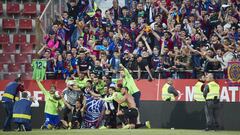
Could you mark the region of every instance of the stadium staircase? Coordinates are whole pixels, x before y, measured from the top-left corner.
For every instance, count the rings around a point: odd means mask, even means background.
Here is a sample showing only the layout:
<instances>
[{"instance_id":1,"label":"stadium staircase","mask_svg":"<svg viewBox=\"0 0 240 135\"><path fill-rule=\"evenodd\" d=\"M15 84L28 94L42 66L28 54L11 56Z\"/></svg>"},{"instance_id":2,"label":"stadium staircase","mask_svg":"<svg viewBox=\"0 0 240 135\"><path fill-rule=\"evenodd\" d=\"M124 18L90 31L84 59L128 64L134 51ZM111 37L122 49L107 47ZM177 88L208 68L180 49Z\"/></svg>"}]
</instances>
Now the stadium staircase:
<instances>
[{"instance_id":1,"label":"stadium staircase","mask_svg":"<svg viewBox=\"0 0 240 135\"><path fill-rule=\"evenodd\" d=\"M36 36L35 32L36 20L35 22L36 17L40 15L43 11L45 7L45 0L36 0L32 1L24 0L1 0L0 3L0 61L0 80L5 79L10 79L10 80L14 79L17 75L21 73L24 79L31 79L32 73L31 61L36 57Z\"/></svg>"}]
</instances>

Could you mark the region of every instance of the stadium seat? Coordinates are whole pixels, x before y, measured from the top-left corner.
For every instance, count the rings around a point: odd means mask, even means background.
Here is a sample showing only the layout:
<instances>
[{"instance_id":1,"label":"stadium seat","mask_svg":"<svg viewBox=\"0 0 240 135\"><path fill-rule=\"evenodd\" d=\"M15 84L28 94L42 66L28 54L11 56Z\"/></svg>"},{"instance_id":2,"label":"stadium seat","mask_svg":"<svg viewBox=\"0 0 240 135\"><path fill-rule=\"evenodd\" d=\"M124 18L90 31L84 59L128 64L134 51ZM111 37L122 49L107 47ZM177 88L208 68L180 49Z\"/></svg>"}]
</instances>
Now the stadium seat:
<instances>
[{"instance_id":1,"label":"stadium seat","mask_svg":"<svg viewBox=\"0 0 240 135\"><path fill-rule=\"evenodd\" d=\"M8 64L8 72L20 72L21 68L20 69L20 64L14 64L16 63L12 64Z\"/></svg>"},{"instance_id":2,"label":"stadium seat","mask_svg":"<svg viewBox=\"0 0 240 135\"><path fill-rule=\"evenodd\" d=\"M3 6L1 1L0 3L0 15L4 14L3 13Z\"/></svg>"},{"instance_id":3,"label":"stadium seat","mask_svg":"<svg viewBox=\"0 0 240 135\"><path fill-rule=\"evenodd\" d=\"M26 73L34 71L32 69L32 67L31 63L26 63L25 66L25 71Z\"/></svg>"},{"instance_id":4,"label":"stadium seat","mask_svg":"<svg viewBox=\"0 0 240 135\"><path fill-rule=\"evenodd\" d=\"M36 35L30 35L30 42L31 44L35 44L36 42Z\"/></svg>"},{"instance_id":5,"label":"stadium seat","mask_svg":"<svg viewBox=\"0 0 240 135\"><path fill-rule=\"evenodd\" d=\"M15 54L15 63L28 63L28 58L26 54Z\"/></svg>"},{"instance_id":6,"label":"stadium seat","mask_svg":"<svg viewBox=\"0 0 240 135\"><path fill-rule=\"evenodd\" d=\"M11 2L7 2L7 13L8 15L15 14L19 14L20 12L20 7L19 3Z\"/></svg>"},{"instance_id":7,"label":"stadium seat","mask_svg":"<svg viewBox=\"0 0 240 135\"><path fill-rule=\"evenodd\" d=\"M30 19L20 19L19 22L19 29L22 30L32 30L32 20Z\"/></svg>"},{"instance_id":8,"label":"stadium seat","mask_svg":"<svg viewBox=\"0 0 240 135\"><path fill-rule=\"evenodd\" d=\"M3 64L0 64L0 72L3 72Z\"/></svg>"},{"instance_id":9,"label":"stadium seat","mask_svg":"<svg viewBox=\"0 0 240 135\"><path fill-rule=\"evenodd\" d=\"M12 30L16 28L16 24L14 19L10 18L12 19L3 19L3 25L2 23L3 27L3 30L7 29L8 30Z\"/></svg>"},{"instance_id":10,"label":"stadium seat","mask_svg":"<svg viewBox=\"0 0 240 135\"><path fill-rule=\"evenodd\" d=\"M9 35L3 33L1 34L0 35L0 43L4 43L3 44L5 43L6 44L10 42L10 40Z\"/></svg>"},{"instance_id":11,"label":"stadium seat","mask_svg":"<svg viewBox=\"0 0 240 135\"><path fill-rule=\"evenodd\" d=\"M5 54L0 54L0 63L12 63L11 54L7 54L3 53Z\"/></svg>"},{"instance_id":12,"label":"stadium seat","mask_svg":"<svg viewBox=\"0 0 240 135\"><path fill-rule=\"evenodd\" d=\"M26 15L36 15L37 12L36 3L25 3L24 6L23 14Z\"/></svg>"},{"instance_id":13,"label":"stadium seat","mask_svg":"<svg viewBox=\"0 0 240 135\"><path fill-rule=\"evenodd\" d=\"M43 12L45 8L45 4L43 3L41 3L40 6L40 13L42 13Z\"/></svg>"},{"instance_id":14,"label":"stadium seat","mask_svg":"<svg viewBox=\"0 0 240 135\"><path fill-rule=\"evenodd\" d=\"M8 74L4 74L4 80L12 80L16 79L17 75L16 73L6 73Z\"/></svg>"},{"instance_id":15,"label":"stadium seat","mask_svg":"<svg viewBox=\"0 0 240 135\"><path fill-rule=\"evenodd\" d=\"M21 44L20 47L21 53L33 53L33 45L31 44Z\"/></svg>"},{"instance_id":16,"label":"stadium seat","mask_svg":"<svg viewBox=\"0 0 240 135\"><path fill-rule=\"evenodd\" d=\"M2 63L4 64L0 64L3 65L3 72L8 72L8 64L4 63L6 64Z\"/></svg>"},{"instance_id":17,"label":"stadium seat","mask_svg":"<svg viewBox=\"0 0 240 135\"><path fill-rule=\"evenodd\" d=\"M24 74L20 74L22 75L22 79L25 80L32 80L32 73L22 73Z\"/></svg>"},{"instance_id":18,"label":"stadium seat","mask_svg":"<svg viewBox=\"0 0 240 135\"><path fill-rule=\"evenodd\" d=\"M14 44L4 44L2 45L3 53L16 53L16 45Z\"/></svg>"},{"instance_id":19,"label":"stadium seat","mask_svg":"<svg viewBox=\"0 0 240 135\"><path fill-rule=\"evenodd\" d=\"M13 38L13 42L16 43L21 43L19 44L23 43L26 43L26 35L23 35L15 34Z\"/></svg>"}]
</instances>

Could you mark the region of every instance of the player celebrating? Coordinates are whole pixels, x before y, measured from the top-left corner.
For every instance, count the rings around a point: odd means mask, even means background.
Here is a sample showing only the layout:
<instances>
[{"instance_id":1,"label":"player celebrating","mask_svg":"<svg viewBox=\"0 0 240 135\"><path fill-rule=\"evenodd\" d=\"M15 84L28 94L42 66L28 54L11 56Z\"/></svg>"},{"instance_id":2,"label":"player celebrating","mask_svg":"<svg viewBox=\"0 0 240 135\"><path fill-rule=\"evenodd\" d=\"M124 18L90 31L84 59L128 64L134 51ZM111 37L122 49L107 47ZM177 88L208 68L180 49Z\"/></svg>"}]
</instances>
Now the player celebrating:
<instances>
[{"instance_id":1,"label":"player celebrating","mask_svg":"<svg viewBox=\"0 0 240 135\"><path fill-rule=\"evenodd\" d=\"M128 109L123 112L125 116L126 116L128 120L128 124L122 128L126 129L139 128L145 126L148 128L151 128L150 123L151 122L147 121L143 124L137 124L138 112L138 108L137 110L136 104L134 100L133 96L128 93L128 89L127 87L123 87L121 90L121 93L125 96L121 99L119 100L115 100L119 103L118 104L124 103L122 102L126 102L128 106Z\"/></svg>"},{"instance_id":2,"label":"player celebrating","mask_svg":"<svg viewBox=\"0 0 240 135\"><path fill-rule=\"evenodd\" d=\"M113 126L112 125L114 124L108 124L109 123L114 123L114 120L116 116L117 114L117 116L123 125L127 124L125 117L123 113L119 113L121 112L118 110L122 110L127 109L127 104L126 102L122 102L122 103L117 106L119 107L116 107L116 111L118 112L115 112L115 110L111 110L110 113L112 115L105 115L106 125L108 129L109 125ZM114 101L117 102L115 101L119 100L123 99L123 96L121 92L116 92L116 87L115 89L114 84L111 84L108 90L109 95L107 96L102 99L104 101L108 104L113 104L114 106Z\"/></svg>"},{"instance_id":3,"label":"player celebrating","mask_svg":"<svg viewBox=\"0 0 240 135\"><path fill-rule=\"evenodd\" d=\"M122 83L123 87L127 87L129 91L128 92L129 94L133 96L134 101L136 105L136 108L139 109L140 105L140 101L141 93L136 84L135 83L135 82L132 76L126 68L121 64L120 66L122 70L120 72L120 76L122 79ZM140 121L140 114L138 111L138 115L137 122L138 124L142 123Z\"/></svg>"},{"instance_id":4,"label":"player celebrating","mask_svg":"<svg viewBox=\"0 0 240 135\"><path fill-rule=\"evenodd\" d=\"M45 103L46 101L45 108L45 114L46 120L44 124L41 128L41 129L45 129L46 128L51 129L53 127L59 127L60 122L60 118L58 112L59 109L64 107L64 104L61 98L55 94L56 90L56 88L53 84L51 87L50 91L48 92L44 87L40 81L37 81L38 86L45 96Z\"/></svg>"},{"instance_id":5,"label":"player celebrating","mask_svg":"<svg viewBox=\"0 0 240 135\"><path fill-rule=\"evenodd\" d=\"M128 94L129 92L130 96L131 94L135 102L137 108L139 108L141 93L136 85L134 80L132 76L126 68L122 65L119 66L122 68L122 71L120 72L123 83L123 87L127 87L129 89Z\"/></svg>"}]
</instances>

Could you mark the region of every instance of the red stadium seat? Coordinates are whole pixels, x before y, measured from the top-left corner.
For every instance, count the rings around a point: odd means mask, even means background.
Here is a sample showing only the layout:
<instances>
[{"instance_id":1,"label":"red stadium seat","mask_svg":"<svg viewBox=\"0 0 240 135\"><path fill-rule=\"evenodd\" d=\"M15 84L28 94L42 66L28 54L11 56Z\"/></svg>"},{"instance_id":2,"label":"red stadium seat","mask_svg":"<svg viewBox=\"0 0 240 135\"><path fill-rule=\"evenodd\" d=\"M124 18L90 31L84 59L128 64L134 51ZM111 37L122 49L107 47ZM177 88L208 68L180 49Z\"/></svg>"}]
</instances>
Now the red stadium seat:
<instances>
[{"instance_id":1,"label":"red stadium seat","mask_svg":"<svg viewBox=\"0 0 240 135\"><path fill-rule=\"evenodd\" d=\"M20 47L21 53L33 53L33 45L31 44L21 44Z\"/></svg>"},{"instance_id":2,"label":"red stadium seat","mask_svg":"<svg viewBox=\"0 0 240 135\"><path fill-rule=\"evenodd\" d=\"M17 75L16 73L6 73L8 74L4 74L4 80L12 80L16 79Z\"/></svg>"},{"instance_id":3,"label":"red stadium seat","mask_svg":"<svg viewBox=\"0 0 240 135\"><path fill-rule=\"evenodd\" d=\"M3 13L3 6L1 1L0 3L0 15L4 14Z\"/></svg>"},{"instance_id":4,"label":"red stadium seat","mask_svg":"<svg viewBox=\"0 0 240 135\"><path fill-rule=\"evenodd\" d=\"M17 64L13 63L15 64L8 64L8 72L20 72L21 68L19 64Z\"/></svg>"},{"instance_id":5,"label":"red stadium seat","mask_svg":"<svg viewBox=\"0 0 240 135\"><path fill-rule=\"evenodd\" d=\"M14 19L3 19L3 27L4 31L6 29L11 29L11 30L16 28L16 24Z\"/></svg>"},{"instance_id":6,"label":"red stadium seat","mask_svg":"<svg viewBox=\"0 0 240 135\"><path fill-rule=\"evenodd\" d=\"M19 14L20 12L20 7L19 3L11 2L7 2L7 14Z\"/></svg>"},{"instance_id":7,"label":"red stadium seat","mask_svg":"<svg viewBox=\"0 0 240 135\"><path fill-rule=\"evenodd\" d=\"M14 44L4 44L2 45L3 53L16 53L16 45Z\"/></svg>"},{"instance_id":8,"label":"red stadium seat","mask_svg":"<svg viewBox=\"0 0 240 135\"><path fill-rule=\"evenodd\" d=\"M24 6L23 14L26 15L36 15L37 12L36 3L25 3Z\"/></svg>"},{"instance_id":9,"label":"red stadium seat","mask_svg":"<svg viewBox=\"0 0 240 135\"><path fill-rule=\"evenodd\" d=\"M7 63L3 64L5 63L1 64L3 65L3 72L8 72L8 64Z\"/></svg>"},{"instance_id":10,"label":"red stadium seat","mask_svg":"<svg viewBox=\"0 0 240 135\"><path fill-rule=\"evenodd\" d=\"M25 71L26 73L34 71L32 69L32 67L31 63L27 63L26 65L25 63Z\"/></svg>"},{"instance_id":11,"label":"red stadium seat","mask_svg":"<svg viewBox=\"0 0 240 135\"><path fill-rule=\"evenodd\" d=\"M36 35L30 35L30 43L33 44L34 43L35 45L36 41Z\"/></svg>"},{"instance_id":12,"label":"red stadium seat","mask_svg":"<svg viewBox=\"0 0 240 135\"><path fill-rule=\"evenodd\" d=\"M18 35L14 35L13 40L14 43L26 43L26 35L22 35L16 34Z\"/></svg>"},{"instance_id":13,"label":"red stadium seat","mask_svg":"<svg viewBox=\"0 0 240 135\"><path fill-rule=\"evenodd\" d=\"M25 80L32 80L32 73L23 73L25 74L20 74L22 75L22 79Z\"/></svg>"},{"instance_id":14,"label":"red stadium seat","mask_svg":"<svg viewBox=\"0 0 240 135\"><path fill-rule=\"evenodd\" d=\"M12 62L11 58L11 54L0 54L0 63L4 64L5 63L11 63Z\"/></svg>"},{"instance_id":15,"label":"red stadium seat","mask_svg":"<svg viewBox=\"0 0 240 135\"><path fill-rule=\"evenodd\" d=\"M32 20L30 19L20 19L19 22L19 29L22 30L32 30Z\"/></svg>"},{"instance_id":16,"label":"red stadium seat","mask_svg":"<svg viewBox=\"0 0 240 135\"><path fill-rule=\"evenodd\" d=\"M26 54L15 54L15 63L28 63L28 58Z\"/></svg>"},{"instance_id":17,"label":"red stadium seat","mask_svg":"<svg viewBox=\"0 0 240 135\"><path fill-rule=\"evenodd\" d=\"M3 64L0 64L0 72L3 72Z\"/></svg>"},{"instance_id":18,"label":"red stadium seat","mask_svg":"<svg viewBox=\"0 0 240 135\"><path fill-rule=\"evenodd\" d=\"M45 4L43 3L41 3L40 6L40 13L42 13L43 12L45 8Z\"/></svg>"},{"instance_id":19,"label":"red stadium seat","mask_svg":"<svg viewBox=\"0 0 240 135\"><path fill-rule=\"evenodd\" d=\"M5 43L6 44L10 42L10 40L9 35L3 33L1 34L0 35L0 43Z\"/></svg>"}]
</instances>

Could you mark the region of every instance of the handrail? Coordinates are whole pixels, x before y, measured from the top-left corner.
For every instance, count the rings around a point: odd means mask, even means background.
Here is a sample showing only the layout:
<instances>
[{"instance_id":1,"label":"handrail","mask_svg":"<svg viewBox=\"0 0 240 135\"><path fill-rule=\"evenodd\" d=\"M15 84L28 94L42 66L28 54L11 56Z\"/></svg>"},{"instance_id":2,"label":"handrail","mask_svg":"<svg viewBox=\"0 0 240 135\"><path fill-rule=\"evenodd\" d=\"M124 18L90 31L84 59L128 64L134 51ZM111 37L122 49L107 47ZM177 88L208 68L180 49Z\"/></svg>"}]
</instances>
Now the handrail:
<instances>
[{"instance_id":1,"label":"handrail","mask_svg":"<svg viewBox=\"0 0 240 135\"><path fill-rule=\"evenodd\" d=\"M42 18L49 6L52 1L53 0L49 0L47 4L48 5L46 5L44 10L39 18L40 21Z\"/></svg>"},{"instance_id":2,"label":"handrail","mask_svg":"<svg viewBox=\"0 0 240 135\"><path fill-rule=\"evenodd\" d=\"M184 70L186 71L182 70L174 70L176 71L170 70L172 71L168 70L169 71L165 70L160 70L162 71L155 71L155 73L170 72L175 72L179 73L188 72L193 72L193 70ZM212 73L218 73L221 72L219 73L223 72L222 73L225 71L214 70L210 70L207 72ZM129 72L133 73L137 73L139 71L137 70L132 70ZM55 72L48 71L48 72L45 73L47 74L51 74ZM149 73L145 70L142 70L141 73ZM107 73L112 73L112 71L104 71ZM202 70L201 70L202 72L204 71ZM31 73L33 72L28 72ZM4 73L3 71L2 73ZM8 73L7 71L6 73ZM120 73L119 71L118 73Z\"/></svg>"}]
</instances>

